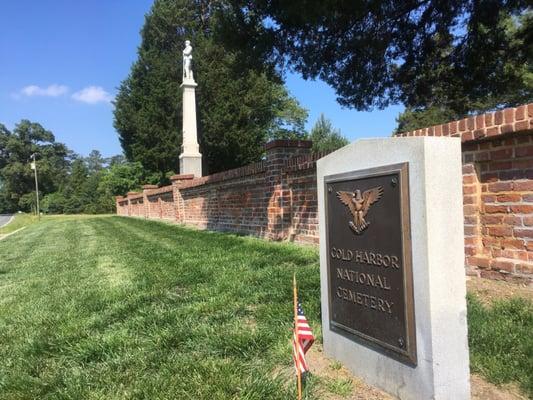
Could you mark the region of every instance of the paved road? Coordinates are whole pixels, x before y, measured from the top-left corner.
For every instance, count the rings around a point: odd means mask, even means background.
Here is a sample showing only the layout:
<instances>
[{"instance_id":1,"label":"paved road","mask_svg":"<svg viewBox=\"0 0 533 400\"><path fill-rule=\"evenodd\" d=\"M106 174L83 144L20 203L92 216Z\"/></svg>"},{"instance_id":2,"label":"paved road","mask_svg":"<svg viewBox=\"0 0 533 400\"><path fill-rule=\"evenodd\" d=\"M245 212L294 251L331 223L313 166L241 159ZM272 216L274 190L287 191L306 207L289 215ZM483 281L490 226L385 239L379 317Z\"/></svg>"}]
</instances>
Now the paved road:
<instances>
[{"instance_id":1,"label":"paved road","mask_svg":"<svg viewBox=\"0 0 533 400\"><path fill-rule=\"evenodd\" d=\"M10 221L12 215L10 214L0 214L0 227L1 227L6 224Z\"/></svg>"}]
</instances>

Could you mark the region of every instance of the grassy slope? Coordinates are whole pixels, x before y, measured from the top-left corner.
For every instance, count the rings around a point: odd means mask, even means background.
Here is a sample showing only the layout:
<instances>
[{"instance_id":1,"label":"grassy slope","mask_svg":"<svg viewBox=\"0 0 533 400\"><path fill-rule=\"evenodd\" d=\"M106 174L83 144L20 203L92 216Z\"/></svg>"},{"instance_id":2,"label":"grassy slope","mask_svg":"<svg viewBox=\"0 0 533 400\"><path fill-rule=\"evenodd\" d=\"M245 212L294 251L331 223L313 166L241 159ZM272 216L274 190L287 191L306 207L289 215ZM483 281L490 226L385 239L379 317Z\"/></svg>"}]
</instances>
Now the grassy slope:
<instances>
[{"instance_id":1,"label":"grassy slope","mask_svg":"<svg viewBox=\"0 0 533 400\"><path fill-rule=\"evenodd\" d=\"M119 398L180 399L291 399L293 380L279 371L290 369L291 289L292 272L296 270L301 289L301 298L316 335L320 337L319 314L319 281L317 252L312 249L216 233L194 231L160 223L114 217L51 217L0 242L0 399L36 398L109 399ZM520 380L524 387L531 387L531 342L527 333L533 329L531 307L526 303L493 313L471 300L469 322L473 367L495 381ZM495 367L508 369L511 364L513 372L503 377ZM514 342L512 357L501 357Z\"/></svg>"},{"instance_id":2,"label":"grassy slope","mask_svg":"<svg viewBox=\"0 0 533 400\"><path fill-rule=\"evenodd\" d=\"M280 364L290 365L291 289L291 273L296 269L307 314L318 332L319 304L319 281L316 251L222 234L192 231L158 223L114 217L61 220L45 220L0 242L0 398L70 398L77 399L150 398L208 399L225 398L260 399L288 399L290 395L286 380L271 372Z\"/></svg>"},{"instance_id":3,"label":"grassy slope","mask_svg":"<svg viewBox=\"0 0 533 400\"><path fill-rule=\"evenodd\" d=\"M35 215L22 213L18 214L15 214L14 219L8 224L0 228L0 235L9 233L28 225L29 225L37 221L37 216Z\"/></svg>"}]
</instances>

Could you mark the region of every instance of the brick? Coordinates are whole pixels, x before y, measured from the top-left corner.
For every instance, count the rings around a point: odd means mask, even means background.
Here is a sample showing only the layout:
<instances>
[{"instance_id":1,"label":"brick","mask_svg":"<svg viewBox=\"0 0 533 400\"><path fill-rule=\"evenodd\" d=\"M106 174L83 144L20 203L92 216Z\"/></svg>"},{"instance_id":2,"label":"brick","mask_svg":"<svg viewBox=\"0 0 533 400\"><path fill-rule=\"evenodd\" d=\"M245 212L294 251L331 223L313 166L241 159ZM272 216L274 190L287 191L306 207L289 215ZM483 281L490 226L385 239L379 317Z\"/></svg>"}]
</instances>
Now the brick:
<instances>
[{"instance_id":1,"label":"brick","mask_svg":"<svg viewBox=\"0 0 533 400\"><path fill-rule=\"evenodd\" d=\"M514 129L516 132L528 130L530 126L530 125L529 121L525 120L523 121L519 121L514 124Z\"/></svg>"},{"instance_id":2,"label":"brick","mask_svg":"<svg viewBox=\"0 0 533 400\"><path fill-rule=\"evenodd\" d=\"M513 180L517 180L525 178L526 176L527 171L513 169L511 170L500 171L498 174L499 180L506 181Z\"/></svg>"},{"instance_id":3,"label":"brick","mask_svg":"<svg viewBox=\"0 0 533 400\"><path fill-rule=\"evenodd\" d=\"M521 195L517 194L502 194L497 196L497 201L501 203L513 202L517 202L521 201Z\"/></svg>"},{"instance_id":4,"label":"brick","mask_svg":"<svg viewBox=\"0 0 533 400\"><path fill-rule=\"evenodd\" d=\"M489 227L488 230L489 235L493 236L502 237L507 237L512 235L514 230L510 227L504 226L495 226L493 227Z\"/></svg>"},{"instance_id":5,"label":"brick","mask_svg":"<svg viewBox=\"0 0 533 400\"><path fill-rule=\"evenodd\" d=\"M504 122L510 124L514 122L514 115L515 111L514 108L508 108L503 111L504 117Z\"/></svg>"},{"instance_id":6,"label":"brick","mask_svg":"<svg viewBox=\"0 0 533 400\"><path fill-rule=\"evenodd\" d=\"M520 214L529 214L533 213L533 204L531 205L525 204L522 204L518 205L512 205L508 206L512 212Z\"/></svg>"},{"instance_id":7,"label":"brick","mask_svg":"<svg viewBox=\"0 0 533 400\"><path fill-rule=\"evenodd\" d=\"M533 156L533 145L529 145L531 146L517 146L515 149L515 155L518 157L529 157Z\"/></svg>"},{"instance_id":8,"label":"brick","mask_svg":"<svg viewBox=\"0 0 533 400\"><path fill-rule=\"evenodd\" d=\"M517 158L519 159L514 159L512 163L513 167L512 168L514 169L529 170L533 171L533 158Z\"/></svg>"},{"instance_id":9,"label":"brick","mask_svg":"<svg viewBox=\"0 0 533 400\"><path fill-rule=\"evenodd\" d=\"M503 112L501 111L496 111L494 114L494 124L497 125L501 125L503 122Z\"/></svg>"},{"instance_id":10,"label":"brick","mask_svg":"<svg viewBox=\"0 0 533 400\"><path fill-rule=\"evenodd\" d=\"M481 223L486 225L490 225L501 224L503 221L504 216L486 215L482 215L480 219Z\"/></svg>"},{"instance_id":11,"label":"brick","mask_svg":"<svg viewBox=\"0 0 533 400\"><path fill-rule=\"evenodd\" d=\"M438 125L436 126L435 127L435 136L442 136L442 125Z\"/></svg>"},{"instance_id":12,"label":"brick","mask_svg":"<svg viewBox=\"0 0 533 400\"><path fill-rule=\"evenodd\" d=\"M481 199L483 203L495 203L496 201L496 196L494 195L483 194L482 196L481 194Z\"/></svg>"},{"instance_id":13,"label":"brick","mask_svg":"<svg viewBox=\"0 0 533 400\"><path fill-rule=\"evenodd\" d=\"M464 219L464 223L465 225L468 224L472 225L477 224L477 216L465 216Z\"/></svg>"},{"instance_id":14,"label":"brick","mask_svg":"<svg viewBox=\"0 0 533 400\"><path fill-rule=\"evenodd\" d=\"M442 135L445 136L449 136L449 124L445 124L441 125L442 127Z\"/></svg>"},{"instance_id":15,"label":"brick","mask_svg":"<svg viewBox=\"0 0 533 400\"><path fill-rule=\"evenodd\" d=\"M463 120L458 121L458 131L460 132L464 132L466 129L466 119L461 119Z\"/></svg>"},{"instance_id":16,"label":"brick","mask_svg":"<svg viewBox=\"0 0 533 400\"><path fill-rule=\"evenodd\" d=\"M495 136L500 134L500 127L498 126L492 126L494 127L487 128L485 132L485 135L488 137Z\"/></svg>"},{"instance_id":17,"label":"brick","mask_svg":"<svg viewBox=\"0 0 533 400\"><path fill-rule=\"evenodd\" d=\"M475 185L466 185L468 186L463 186L463 194L473 194L477 193L477 186Z\"/></svg>"},{"instance_id":18,"label":"brick","mask_svg":"<svg viewBox=\"0 0 533 400\"><path fill-rule=\"evenodd\" d=\"M518 238L524 238L533 239L533 228L525 228L521 229L517 228L518 229L514 229L514 236Z\"/></svg>"},{"instance_id":19,"label":"brick","mask_svg":"<svg viewBox=\"0 0 533 400\"><path fill-rule=\"evenodd\" d=\"M524 105L522 106L520 106L515 109L515 120L519 121L525 119L526 117L526 106Z\"/></svg>"},{"instance_id":20,"label":"brick","mask_svg":"<svg viewBox=\"0 0 533 400\"><path fill-rule=\"evenodd\" d=\"M493 125L493 113L488 113L484 115L485 119L485 127L489 127Z\"/></svg>"},{"instance_id":21,"label":"brick","mask_svg":"<svg viewBox=\"0 0 533 400\"><path fill-rule=\"evenodd\" d=\"M490 158L493 160L500 160L505 159L512 158L513 154L513 149L511 148L506 148L504 149L494 150L490 152Z\"/></svg>"},{"instance_id":22,"label":"brick","mask_svg":"<svg viewBox=\"0 0 533 400\"><path fill-rule=\"evenodd\" d=\"M485 124L484 115L479 115L475 117L475 129L480 129L485 127Z\"/></svg>"},{"instance_id":23,"label":"brick","mask_svg":"<svg viewBox=\"0 0 533 400\"><path fill-rule=\"evenodd\" d=\"M488 190L491 192L498 193L496 192L511 191L513 187L513 186L512 182L494 182L488 184Z\"/></svg>"},{"instance_id":24,"label":"brick","mask_svg":"<svg viewBox=\"0 0 533 400\"><path fill-rule=\"evenodd\" d=\"M472 130L471 131L475 129L475 121L474 117L469 117L468 116L466 125L468 130Z\"/></svg>"},{"instance_id":25,"label":"brick","mask_svg":"<svg viewBox=\"0 0 533 400\"><path fill-rule=\"evenodd\" d=\"M475 140L483 138L485 135L485 129L477 129L473 131L473 136Z\"/></svg>"},{"instance_id":26,"label":"brick","mask_svg":"<svg viewBox=\"0 0 533 400\"><path fill-rule=\"evenodd\" d=\"M499 181L500 174L497 172L485 172L481 174L481 181L487 183L495 182ZM485 188L484 192L485 191L487 191L486 186L488 185L483 185Z\"/></svg>"},{"instance_id":27,"label":"brick","mask_svg":"<svg viewBox=\"0 0 533 400\"><path fill-rule=\"evenodd\" d=\"M448 124L448 130L450 133L450 135L453 135L456 131L457 133L457 121L453 121Z\"/></svg>"},{"instance_id":28,"label":"brick","mask_svg":"<svg viewBox=\"0 0 533 400\"><path fill-rule=\"evenodd\" d=\"M533 226L533 216L525 216L523 219L523 224L526 226Z\"/></svg>"},{"instance_id":29,"label":"brick","mask_svg":"<svg viewBox=\"0 0 533 400\"><path fill-rule=\"evenodd\" d=\"M509 207L508 206L500 205L485 205L484 210L485 208L485 212L490 214L497 213L507 213L509 209Z\"/></svg>"},{"instance_id":30,"label":"brick","mask_svg":"<svg viewBox=\"0 0 533 400\"><path fill-rule=\"evenodd\" d=\"M491 162L489 166L490 170L493 171L509 170L515 168L516 168L514 162L510 161L501 161L497 162Z\"/></svg>"},{"instance_id":31,"label":"brick","mask_svg":"<svg viewBox=\"0 0 533 400\"><path fill-rule=\"evenodd\" d=\"M505 216L503 219L503 224L507 225L518 226L522 226L522 218L518 216L512 215L508 215L510 216Z\"/></svg>"},{"instance_id":32,"label":"brick","mask_svg":"<svg viewBox=\"0 0 533 400\"><path fill-rule=\"evenodd\" d=\"M505 259L498 259L498 258L490 261L490 268L496 270L501 270L509 272L514 272L515 263L513 261Z\"/></svg>"},{"instance_id":33,"label":"brick","mask_svg":"<svg viewBox=\"0 0 533 400\"><path fill-rule=\"evenodd\" d=\"M533 263L528 262L526 263L518 263L515 265L516 271L517 273L526 274L533 274Z\"/></svg>"},{"instance_id":34,"label":"brick","mask_svg":"<svg viewBox=\"0 0 533 400\"><path fill-rule=\"evenodd\" d=\"M463 211L465 216L472 216L476 215L478 211L478 207L473 205L463 205Z\"/></svg>"},{"instance_id":35,"label":"brick","mask_svg":"<svg viewBox=\"0 0 533 400\"><path fill-rule=\"evenodd\" d=\"M530 194L523 194L522 197L522 201L527 202L533 202L533 193L528 193Z\"/></svg>"},{"instance_id":36,"label":"brick","mask_svg":"<svg viewBox=\"0 0 533 400\"><path fill-rule=\"evenodd\" d=\"M486 236L482 238L482 242L485 247L492 247L494 246L501 247L501 239Z\"/></svg>"},{"instance_id":37,"label":"brick","mask_svg":"<svg viewBox=\"0 0 533 400\"><path fill-rule=\"evenodd\" d=\"M463 204L467 205L468 204L476 204L477 200L477 196L476 196L467 195L463 196Z\"/></svg>"},{"instance_id":38,"label":"brick","mask_svg":"<svg viewBox=\"0 0 533 400\"><path fill-rule=\"evenodd\" d=\"M476 180L474 175L464 175L463 178L463 184L471 184L475 182Z\"/></svg>"},{"instance_id":39,"label":"brick","mask_svg":"<svg viewBox=\"0 0 533 400\"><path fill-rule=\"evenodd\" d=\"M485 257L474 256L470 257L467 257L467 261L468 265L475 266L481 268L489 268L490 264L490 260Z\"/></svg>"},{"instance_id":40,"label":"brick","mask_svg":"<svg viewBox=\"0 0 533 400\"><path fill-rule=\"evenodd\" d=\"M471 140L474 140L474 133L472 132L465 132L461 133L461 142L467 142Z\"/></svg>"},{"instance_id":41,"label":"brick","mask_svg":"<svg viewBox=\"0 0 533 400\"><path fill-rule=\"evenodd\" d=\"M478 236L479 232L478 233L478 228L475 226L471 226L465 225L464 228L464 235L467 236Z\"/></svg>"},{"instance_id":42,"label":"brick","mask_svg":"<svg viewBox=\"0 0 533 400\"><path fill-rule=\"evenodd\" d=\"M471 247L465 247L465 255L470 256L475 255L476 253L476 249Z\"/></svg>"},{"instance_id":43,"label":"brick","mask_svg":"<svg viewBox=\"0 0 533 400\"><path fill-rule=\"evenodd\" d=\"M472 154L464 154L463 152L463 162L466 163L470 163L474 161L474 155Z\"/></svg>"},{"instance_id":44,"label":"brick","mask_svg":"<svg viewBox=\"0 0 533 400\"><path fill-rule=\"evenodd\" d=\"M501 242L501 246L504 248L509 248L516 249L520 250L525 248L525 243L523 240L514 238L506 238Z\"/></svg>"},{"instance_id":45,"label":"brick","mask_svg":"<svg viewBox=\"0 0 533 400\"><path fill-rule=\"evenodd\" d=\"M513 124L505 124L500 127L501 134L510 133L514 132L514 128Z\"/></svg>"},{"instance_id":46,"label":"brick","mask_svg":"<svg viewBox=\"0 0 533 400\"><path fill-rule=\"evenodd\" d=\"M474 174L475 172L475 168L473 164L466 164L462 166L462 173L465 174Z\"/></svg>"},{"instance_id":47,"label":"brick","mask_svg":"<svg viewBox=\"0 0 533 400\"><path fill-rule=\"evenodd\" d=\"M474 157L475 161L486 161L490 160L490 154L492 154L488 151L483 151L475 154Z\"/></svg>"}]
</instances>

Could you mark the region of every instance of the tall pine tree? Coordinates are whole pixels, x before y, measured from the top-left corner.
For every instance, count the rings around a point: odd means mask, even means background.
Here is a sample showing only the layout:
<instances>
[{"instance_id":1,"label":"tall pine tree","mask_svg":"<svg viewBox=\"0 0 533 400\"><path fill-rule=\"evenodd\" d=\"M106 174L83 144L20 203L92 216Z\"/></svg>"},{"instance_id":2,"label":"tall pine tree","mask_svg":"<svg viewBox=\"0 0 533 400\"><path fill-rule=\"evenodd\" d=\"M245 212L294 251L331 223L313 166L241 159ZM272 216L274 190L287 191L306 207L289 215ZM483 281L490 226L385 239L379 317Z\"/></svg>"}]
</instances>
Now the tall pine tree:
<instances>
[{"instance_id":1,"label":"tall pine tree","mask_svg":"<svg viewBox=\"0 0 533 400\"><path fill-rule=\"evenodd\" d=\"M181 142L181 54L185 40L191 40L194 50L193 66L195 78L199 85L197 89L199 140L205 163L204 170L211 173L244 165L257 160L261 157L263 145L269 136L279 136L280 131L289 136L304 136L303 125L307 114L287 93L273 64L269 61L267 52L262 52L259 46L249 46L244 42L239 49L227 50L217 36L216 12L225 6L223 1L191 0L156 0L146 19L141 33L142 42L138 50L138 58L126 79L122 83L115 101L115 127L118 131L123 149L128 160L141 162L144 168L151 172L157 172L163 178L168 171L177 171Z\"/></svg>"}]
</instances>

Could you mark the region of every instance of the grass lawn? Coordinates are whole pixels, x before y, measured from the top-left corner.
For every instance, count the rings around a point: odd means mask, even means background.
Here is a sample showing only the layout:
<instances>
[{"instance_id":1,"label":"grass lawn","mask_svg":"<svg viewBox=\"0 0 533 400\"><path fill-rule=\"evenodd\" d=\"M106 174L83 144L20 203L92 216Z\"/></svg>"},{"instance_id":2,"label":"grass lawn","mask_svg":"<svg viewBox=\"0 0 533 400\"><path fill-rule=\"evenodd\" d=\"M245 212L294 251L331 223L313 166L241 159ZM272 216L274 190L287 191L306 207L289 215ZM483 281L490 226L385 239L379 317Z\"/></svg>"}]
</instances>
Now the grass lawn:
<instances>
[{"instance_id":1,"label":"grass lawn","mask_svg":"<svg viewBox=\"0 0 533 400\"><path fill-rule=\"evenodd\" d=\"M292 272L296 270L304 310L320 341L320 313L318 252L313 249L212 232L196 231L162 223L114 217L50 217L0 241L0 399L293 399L294 383L291 373ZM522 378L512 374L500 381L518 380L524 388L531 388L531 342L527 333L533 330L531 303L515 304L502 311L491 311L471 300L470 331L475 334L471 358L476 369L488 377L509 343L515 344L512 357L502 359L501 363L515 363L514 369ZM310 398L327 391L338 394L348 391L334 383L312 378L307 388ZM501 334L484 335L485 330L501 326Z\"/></svg>"}]
</instances>

